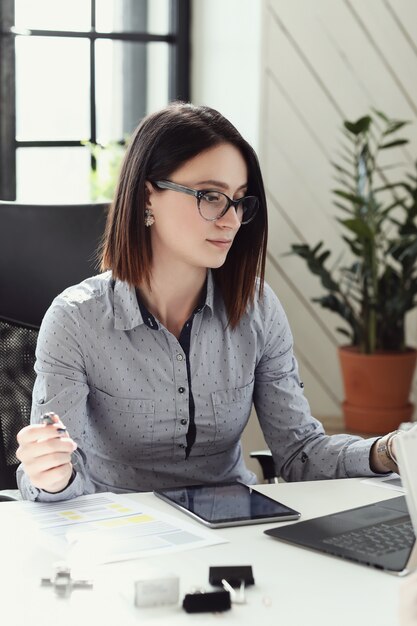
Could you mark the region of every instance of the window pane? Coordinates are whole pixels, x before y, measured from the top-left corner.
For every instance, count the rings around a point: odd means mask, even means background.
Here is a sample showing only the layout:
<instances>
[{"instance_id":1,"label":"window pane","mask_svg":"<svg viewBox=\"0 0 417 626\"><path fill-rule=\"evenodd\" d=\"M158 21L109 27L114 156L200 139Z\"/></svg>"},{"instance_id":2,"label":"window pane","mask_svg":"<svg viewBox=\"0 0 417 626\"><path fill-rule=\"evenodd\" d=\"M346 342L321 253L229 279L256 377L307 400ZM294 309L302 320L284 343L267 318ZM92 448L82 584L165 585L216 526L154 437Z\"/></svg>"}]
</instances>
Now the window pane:
<instances>
[{"instance_id":1,"label":"window pane","mask_svg":"<svg viewBox=\"0 0 417 626\"><path fill-rule=\"evenodd\" d=\"M99 143L105 144L110 141L123 139L126 135L130 135L141 119L148 113L165 106L168 102L168 44L162 43L153 43L147 44L141 43L117 42L109 40L99 40L96 44L97 126L97 135Z\"/></svg>"},{"instance_id":2,"label":"window pane","mask_svg":"<svg viewBox=\"0 0 417 626\"><path fill-rule=\"evenodd\" d=\"M96 5L96 30L100 32L148 32L152 34L167 34L169 31L169 0L97 0Z\"/></svg>"},{"instance_id":3,"label":"window pane","mask_svg":"<svg viewBox=\"0 0 417 626\"><path fill-rule=\"evenodd\" d=\"M19 28L23 28L47 30L61 30L88 31L91 26L91 9L89 0L15 0L15 25Z\"/></svg>"},{"instance_id":4,"label":"window pane","mask_svg":"<svg viewBox=\"0 0 417 626\"><path fill-rule=\"evenodd\" d=\"M86 148L18 148L17 153L17 201L31 203L78 203L90 201L90 151Z\"/></svg>"},{"instance_id":5,"label":"window pane","mask_svg":"<svg viewBox=\"0 0 417 626\"><path fill-rule=\"evenodd\" d=\"M70 140L89 139L90 133L89 88L90 84L89 67L89 40L51 37L16 37L16 103L17 139L22 141L27 140Z\"/></svg>"}]
</instances>

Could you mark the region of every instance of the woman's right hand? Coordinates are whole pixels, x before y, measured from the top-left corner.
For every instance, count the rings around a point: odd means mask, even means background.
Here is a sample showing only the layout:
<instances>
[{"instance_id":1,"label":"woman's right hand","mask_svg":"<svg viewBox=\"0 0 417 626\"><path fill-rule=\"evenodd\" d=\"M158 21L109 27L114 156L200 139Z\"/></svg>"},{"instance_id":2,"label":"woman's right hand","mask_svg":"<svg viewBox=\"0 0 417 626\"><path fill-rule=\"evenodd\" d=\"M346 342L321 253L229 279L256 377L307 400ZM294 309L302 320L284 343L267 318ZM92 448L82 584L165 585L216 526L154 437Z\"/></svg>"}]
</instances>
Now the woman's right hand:
<instances>
[{"instance_id":1,"label":"woman's right hand","mask_svg":"<svg viewBox=\"0 0 417 626\"><path fill-rule=\"evenodd\" d=\"M58 433L58 429L66 428L56 415L54 424L36 424L27 426L20 430L17 436L19 446L16 453L17 458L23 463L25 472L32 484L39 489L52 493L63 491L70 481L73 470L71 455L77 448L77 444L65 433L63 435Z\"/></svg>"}]
</instances>

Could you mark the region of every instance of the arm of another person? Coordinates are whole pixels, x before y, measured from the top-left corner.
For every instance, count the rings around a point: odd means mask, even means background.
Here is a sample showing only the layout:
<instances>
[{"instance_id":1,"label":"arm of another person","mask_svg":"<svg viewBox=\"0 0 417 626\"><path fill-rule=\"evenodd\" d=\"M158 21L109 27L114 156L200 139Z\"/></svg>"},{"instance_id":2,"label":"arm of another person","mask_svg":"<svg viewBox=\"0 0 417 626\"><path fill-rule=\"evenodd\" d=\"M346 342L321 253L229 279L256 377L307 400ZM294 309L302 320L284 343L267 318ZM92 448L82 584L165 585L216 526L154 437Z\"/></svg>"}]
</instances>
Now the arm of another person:
<instances>
[{"instance_id":1,"label":"arm of another person","mask_svg":"<svg viewBox=\"0 0 417 626\"><path fill-rule=\"evenodd\" d=\"M293 340L287 318L277 298L269 286L265 285L265 291L263 304L265 345L255 373L254 403L262 430L273 455L277 473L287 480L291 481L325 479L375 475L370 466L370 451L376 439L365 440L359 437L342 434L329 436L325 434L321 423L312 416L308 402L304 395L293 350Z\"/></svg>"},{"instance_id":2,"label":"arm of another person","mask_svg":"<svg viewBox=\"0 0 417 626\"><path fill-rule=\"evenodd\" d=\"M96 490L85 469L85 456L83 451L84 435L87 418L87 399L89 391L85 369L80 326L77 316L77 307L59 296L54 302L46 314L40 330L37 345L35 370L37 374L32 397L31 425L21 430L18 436L19 447L17 456L22 462L17 471L17 482L23 498L30 500L49 501L69 499L83 494L92 493ZM68 430L68 437L54 437L54 426L46 426L39 424L41 416L47 412L55 412Z\"/></svg>"}]
</instances>

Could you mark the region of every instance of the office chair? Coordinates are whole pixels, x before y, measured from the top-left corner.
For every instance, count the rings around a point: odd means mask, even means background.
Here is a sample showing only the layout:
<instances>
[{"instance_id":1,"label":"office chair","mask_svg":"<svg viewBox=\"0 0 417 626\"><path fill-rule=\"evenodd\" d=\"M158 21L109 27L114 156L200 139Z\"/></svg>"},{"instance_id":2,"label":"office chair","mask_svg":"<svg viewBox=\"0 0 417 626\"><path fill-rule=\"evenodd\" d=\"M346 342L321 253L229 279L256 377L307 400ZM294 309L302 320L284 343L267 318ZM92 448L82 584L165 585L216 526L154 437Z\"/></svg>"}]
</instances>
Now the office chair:
<instances>
[{"instance_id":1,"label":"office chair","mask_svg":"<svg viewBox=\"0 0 417 626\"><path fill-rule=\"evenodd\" d=\"M252 451L250 453L250 457L256 459L259 463L261 467L263 478L265 480L269 483L278 483L278 477L276 472L275 465L271 452L268 448L264 450Z\"/></svg>"},{"instance_id":2,"label":"office chair","mask_svg":"<svg viewBox=\"0 0 417 626\"><path fill-rule=\"evenodd\" d=\"M15 473L18 463L15 453L17 448L16 435L21 428L29 423L32 391L35 375L33 368L35 360L35 349L39 327L45 313L55 296L69 286L97 273L96 251L104 230L107 208L106 204L60 205L26 205L10 202L0 201L0 489L16 489Z\"/></svg>"}]
</instances>

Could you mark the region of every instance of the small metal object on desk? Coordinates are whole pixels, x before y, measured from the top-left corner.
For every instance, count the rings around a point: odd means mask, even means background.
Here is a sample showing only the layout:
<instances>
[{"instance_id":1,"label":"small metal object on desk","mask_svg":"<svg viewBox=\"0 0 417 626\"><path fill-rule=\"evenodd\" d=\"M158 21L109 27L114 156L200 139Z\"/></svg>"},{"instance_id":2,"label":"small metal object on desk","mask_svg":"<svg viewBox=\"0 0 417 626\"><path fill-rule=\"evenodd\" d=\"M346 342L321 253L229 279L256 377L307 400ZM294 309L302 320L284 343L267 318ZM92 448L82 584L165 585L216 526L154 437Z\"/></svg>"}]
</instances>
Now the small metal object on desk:
<instances>
[{"instance_id":1,"label":"small metal object on desk","mask_svg":"<svg viewBox=\"0 0 417 626\"><path fill-rule=\"evenodd\" d=\"M221 581L224 589L230 593L231 602L235 604L246 604L245 589L245 581L241 580L239 589L239 593L230 585L226 579L222 579Z\"/></svg>"},{"instance_id":2,"label":"small metal object on desk","mask_svg":"<svg viewBox=\"0 0 417 626\"><path fill-rule=\"evenodd\" d=\"M84 579L78 580L72 579L70 569L66 564L58 564L55 568L53 577L49 578L41 578L41 586L54 587L56 594L60 597L69 597L74 589L91 589L93 586L93 581Z\"/></svg>"}]
</instances>

